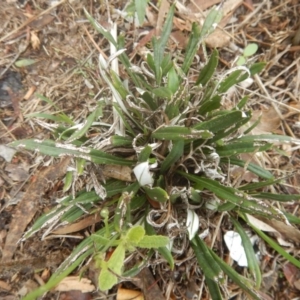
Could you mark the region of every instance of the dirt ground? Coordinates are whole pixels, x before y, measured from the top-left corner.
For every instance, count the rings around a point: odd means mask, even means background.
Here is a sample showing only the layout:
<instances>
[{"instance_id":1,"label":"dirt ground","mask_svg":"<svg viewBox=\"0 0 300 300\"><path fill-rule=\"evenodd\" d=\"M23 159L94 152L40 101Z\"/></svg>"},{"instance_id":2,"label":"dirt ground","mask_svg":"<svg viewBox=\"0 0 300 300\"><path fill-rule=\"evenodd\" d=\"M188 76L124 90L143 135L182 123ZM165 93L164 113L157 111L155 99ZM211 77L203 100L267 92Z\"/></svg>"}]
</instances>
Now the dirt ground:
<instances>
[{"instance_id":1,"label":"dirt ground","mask_svg":"<svg viewBox=\"0 0 300 300\"><path fill-rule=\"evenodd\" d=\"M31 114L62 112L76 120L82 120L88 115L106 88L98 69L98 54L109 54L109 44L92 27L84 14L83 7L105 28L110 28L109 18L118 25L118 33L126 35L126 48L132 60L138 65L143 58L143 50L163 20L157 1L151 1L145 22L140 28L124 17L123 10L128 1L122 0L109 1L77 0L62 1L48 0L2 0L0 5L0 248L3 258L0 262L0 299L20 299L27 292L46 282L50 275L87 233L83 231L75 234L77 238L55 237L44 240L38 235L20 243L17 249L7 247L9 232L16 232L14 240L18 241L37 217L53 207L55 200L62 197L64 162L28 152L19 152L12 158L2 146L14 140L29 138L50 138L52 128L40 118L33 118ZM208 53L212 47L218 47L221 54L221 63L219 68L226 69L230 68L240 49L252 42L258 44L259 48L255 60L268 62L265 69L246 90L251 96L250 104L256 118L261 117L261 123L257 128L257 133L271 132L300 138L300 6L299 0L270 0L258 1L247 0L243 1L231 1L224 17L217 36L207 40ZM297 299L300 295L300 270L287 264L270 249L266 249L270 260L261 262L264 281L262 292L268 292L276 299ZM179 0L169 49L179 54L187 43L192 21L198 21L200 13L219 1L189 1ZM287 194L299 194L299 151L297 147L286 146L283 150L290 156L279 153L269 153L269 167L278 178L288 175L283 192ZM48 293L44 299L114 299L116 294L106 295L96 291L84 294L63 291ZM158 293L155 299L166 299L163 294L168 288L160 276L177 276L183 270L177 270L178 274L157 273L154 282ZM192 282L180 287L177 299L192 299L190 295L199 288ZM286 207L292 213L298 216L299 204ZM295 245L289 252L299 258L299 250ZM246 299L237 290L235 299ZM39 96L39 94L53 101L54 106ZM20 221L14 223L14 215L20 215ZM205 60L203 53L198 52L199 58ZM94 280L91 270L89 279ZM22 214L27 216L22 222ZM227 99L226 106L232 100ZM40 178L48 178L46 182Z\"/></svg>"}]
</instances>

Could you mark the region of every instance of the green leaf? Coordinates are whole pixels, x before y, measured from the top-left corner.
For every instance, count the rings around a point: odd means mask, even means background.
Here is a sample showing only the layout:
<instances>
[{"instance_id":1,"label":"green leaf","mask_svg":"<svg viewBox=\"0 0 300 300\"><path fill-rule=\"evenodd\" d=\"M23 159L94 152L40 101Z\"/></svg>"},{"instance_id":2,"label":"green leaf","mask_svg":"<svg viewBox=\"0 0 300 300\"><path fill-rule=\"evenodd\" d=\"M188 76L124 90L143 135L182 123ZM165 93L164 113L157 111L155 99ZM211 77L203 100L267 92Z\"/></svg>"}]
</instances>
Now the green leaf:
<instances>
[{"instance_id":1,"label":"green leaf","mask_svg":"<svg viewBox=\"0 0 300 300\"><path fill-rule=\"evenodd\" d=\"M300 261L288 253L279 245L277 241L276 242L260 230L248 222L248 226L249 224L259 236L270 246L277 252L286 259L297 267L300 268Z\"/></svg>"},{"instance_id":2,"label":"green leaf","mask_svg":"<svg viewBox=\"0 0 300 300\"><path fill-rule=\"evenodd\" d=\"M216 147L216 151L219 155L220 157L229 156L234 156L238 154L244 153L248 153L261 152L270 149L273 145L265 142L257 143L251 142L233 142L226 145Z\"/></svg>"},{"instance_id":3,"label":"green leaf","mask_svg":"<svg viewBox=\"0 0 300 300\"><path fill-rule=\"evenodd\" d=\"M152 147L148 145L140 152L138 160L139 163L148 161L149 158L152 152Z\"/></svg>"},{"instance_id":4,"label":"green leaf","mask_svg":"<svg viewBox=\"0 0 300 300\"><path fill-rule=\"evenodd\" d=\"M171 32L173 24L173 19L175 6L173 5L172 5L167 16L166 21L163 28L161 32L161 38L158 40L155 38L152 39L153 49L153 57L155 68L155 76L157 84L160 85L161 80L162 76L162 65L165 49L165 47Z\"/></svg>"},{"instance_id":5,"label":"green leaf","mask_svg":"<svg viewBox=\"0 0 300 300\"><path fill-rule=\"evenodd\" d=\"M237 231L241 237L244 250L245 250L246 258L247 256L248 267L254 278L254 282L256 283L256 288L259 289L261 285L262 279L261 273L260 270L259 261L255 253L251 242L248 235L246 233L240 223L233 218L230 219L233 223Z\"/></svg>"},{"instance_id":6,"label":"green leaf","mask_svg":"<svg viewBox=\"0 0 300 300\"><path fill-rule=\"evenodd\" d=\"M13 147L22 147L28 150L33 150L41 152L43 154L53 156L55 157L68 156L83 158L98 164L111 164L132 166L136 162L117 157L99 150L95 150L90 148L84 147L75 147L74 145L70 144L57 143L51 140L43 140L45 141L31 139L33 140L24 140L16 141L10 144Z\"/></svg>"},{"instance_id":7,"label":"green leaf","mask_svg":"<svg viewBox=\"0 0 300 300\"><path fill-rule=\"evenodd\" d=\"M143 189L146 193L149 198L155 201L164 203L165 202L169 199L169 196L167 192L161 188L159 187L155 187L151 188L144 186L143 185Z\"/></svg>"},{"instance_id":8,"label":"green leaf","mask_svg":"<svg viewBox=\"0 0 300 300\"><path fill-rule=\"evenodd\" d=\"M236 65L239 66L245 65L246 61L246 58L244 56L240 56L236 62Z\"/></svg>"},{"instance_id":9,"label":"green leaf","mask_svg":"<svg viewBox=\"0 0 300 300\"><path fill-rule=\"evenodd\" d=\"M158 248L158 252L164 257L169 264L171 269L173 270L174 268L174 259L172 254L170 250L165 246L166 247L160 247ZM149 223L145 222L145 227L147 234L153 236L151 235L156 235L156 233L152 226Z\"/></svg>"},{"instance_id":10,"label":"green leaf","mask_svg":"<svg viewBox=\"0 0 300 300\"><path fill-rule=\"evenodd\" d=\"M255 43L251 43L247 45L243 52L243 54L246 58L247 57L254 55L257 51L258 49L258 45Z\"/></svg>"},{"instance_id":11,"label":"green leaf","mask_svg":"<svg viewBox=\"0 0 300 300\"><path fill-rule=\"evenodd\" d=\"M238 69L238 70L233 71L229 76L220 83L218 90L219 93L223 93L227 92L229 88L245 80L248 76L246 71ZM247 75L245 79L244 76L244 75Z\"/></svg>"},{"instance_id":12,"label":"green leaf","mask_svg":"<svg viewBox=\"0 0 300 300\"><path fill-rule=\"evenodd\" d=\"M246 105L249 98L249 96L244 96L237 105L236 108L240 110Z\"/></svg>"},{"instance_id":13,"label":"green leaf","mask_svg":"<svg viewBox=\"0 0 300 300\"><path fill-rule=\"evenodd\" d=\"M172 67L174 66L171 55L169 54L168 54L163 57L163 60L161 64L162 74L162 76L166 76Z\"/></svg>"},{"instance_id":14,"label":"green leaf","mask_svg":"<svg viewBox=\"0 0 300 300\"><path fill-rule=\"evenodd\" d=\"M98 281L99 287L99 288L101 291L105 291L110 289L115 285L118 283L118 279L116 275L115 275L107 269L102 269L100 273Z\"/></svg>"},{"instance_id":15,"label":"green leaf","mask_svg":"<svg viewBox=\"0 0 300 300\"><path fill-rule=\"evenodd\" d=\"M216 27L217 25L221 20L223 15L221 10L219 6L218 8L215 7L211 9L207 16L201 29L201 31L200 38L202 39L207 35L211 33Z\"/></svg>"},{"instance_id":16,"label":"green leaf","mask_svg":"<svg viewBox=\"0 0 300 300\"><path fill-rule=\"evenodd\" d=\"M197 184L193 187L201 190L205 188L209 190L215 194L219 198L227 201L235 205L246 212L251 213L256 213L259 215L265 216L268 218L272 217L282 221L282 215L275 209L271 206L266 205L258 203L255 198L253 198L246 194L234 188L228 187L222 185L218 182L207 178L203 178L199 176L193 175L180 171L178 173Z\"/></svg>"},{"instance_id":17,"label":"green leaf","mask_svg":"<svg viewBox=\"0 0 300 300\"><path fill-rule=\"evenodd\" d=\"M29 59L21 59L15 62L15 66L19 68L21 68L29 66L34 64L38 62L39 61L35 59L31 59L27 58Z\"/></svg>"},{"instance_id":18,"label":"green leaf","mask_svg":"<svg viewBox=\"0 0 300 300\"><path fill-rule=\"evenodd\" d=\"M300 200L300 194L287 195L285 194L277 194L262 192L263 193L256 194L252 194L253 197L261 199L267 199L274 200L279 202L283 202L298 201Z\"/></svg>"},{"instance_id":19,"label":"green leaf","mask_svg":"<svg viewBox=\"0 0 300 300\"><path fill-rule=\"evenodd\" d=\"M76 170L78 174L78 175L82 175L84 171L85 163L86 165L86 160L81 158L77 158L79 159L76 159Z\"/></svg>"},{"instance_id":20,"label":"green leaf","mask_svg":"<svg viewBox=\"0 0 300 300\"><path fill-rule=\"evenodd\" d=\"M141 25L142 25L144 21L146 12L146 8L147 6L148 0L135 0L135 7L137 14L140 26Z\"/></svg>"},{"instance_id":21,"label":"green leaf","mask_svg":"<svg viewBox=\"0 0 300 300\"><path fill-rule=\"evenodd\" d=\"M190 67L192 63L196 53L199 47L200 39L200 33L201 35L200 27L195 21L192 25L192 29L190 35L189 41L187 46L186 48L186 52L185 56L184 61L181 68L186 75L190 69Z\"/></svg>"},{"instance_id":22,"label":"green leaf","mask_svg":"<svg viewBox=\"0 0 300 300\"><path fill-rule=\"evenodd\" d=\"M64 192L68 191L72 184L73 180L73 173L72 171L68 171L65 177L63 191Z\"/></svg>"},{"instance_id":23,"label":"green leaf","mask_svg":"<svg viewBox=\"0 0 300 300\"><path fill-rule=\"evenodd\" d=\"M156 101L149 92L144 92L142 96L141 97L148 105L151 110L154 111L158 108L158 105Z\"/></svg>"},{"instance_id":24,"label":"green leaf","mask_svg":"<svg viewBox=\"0 0 300 300\"><path fill-rule=\"evenodd\" d=\"M196 82L196 85L200 85L205 86L207 83L211 78L215 71L218 64L219 58L218 50L214 49L207 64L204 66L199 75Z\"/></svg>"},{"instance_id":25,"label":"green leaf","mask_svg":"<svg viewBox=\"0 0 300 300\"><path fill-rule=\"evenodd\" d=\"M130 94L128 90L127 90L117 74L112 70L110 70L110 72L112 83L115 88L123 100Z\"/></svg>"},{"instance_id":26,"label":"green leaf","mask_svg":"<svg viewBox=\"0 0 300 300\"><path fill-rule=\"evenodd\" d=\"M213 137L212 133L207 130L199 130L196 128L194 129L186 127L178 126L166 126L164 125L157 129L152 133L152 137L157 139L164 140L173 140L173 141L189 139L208 139Z\"/></svg>"},{"instance_id":27,"label":"green leaf","mask_svg":"<svg viewBox=\"0 0 300 300\"><path fill-rule=\"evenodd\" d=\"M249 294L252 298L257 300L261 300L261 297L260 297L258 292L253 288L254 285L255 284L246 278L238 274L232 267L227 264L215 253L210 248L209 250L210 254L211 254L215 261L220 267L223 271L225 273L226 273L229 278L242 289Z\"/></svg>"},{"instance_id":28,"label":"green leaf","mask_svg":"<svg viewBox=\"0 0 300 300\"><path fill-rule=\"evenodd\" d=\"M164 98L171 99L172 95L172 91L167 87L158 87L160 88L156 88L152 90L152 93L156 96L162 98Z\"/></svg>"},{"instance_id":29,"label":"green leaf","mask_svg":"<svg viewBox=\"0 0 300 300\"><path fill-rule=\"evenodd\" d=\"M110 137L110 141L112 146L117 147L131 146L132 145L133 139L131 137L127 136L124 136L114 135Z\"/></svg>"},{"instance_id":30,"label":"green leaf","mask_svg":"<svg viewBox=\"0 0 300 300\"><path fill-rule=\"evenodd\" d=\"M202 104L201 105L198 112L201 115L205 115L205 114L213 111L217 109L221 106L221 96L217 95L209 99Z\"/></svg>"},{"instance_id":31,"label":"green leaf","mask_svg":"<svg viewBox=\"0 0 300 300\"><path fill-rule=\"evenodd\" d=\"M208 130L212 132L212 133L216 133L220 131L222 131L230 127L236 123L236 122L244 117L242 112L240 111L231 111L223 115L215 117L207 121L202 122L195 125L194 128L198 130Z\"/></svg>"},{"instance_id":32,"label":"green leaf","mask_svg":"<svg viewBox=\"0 0 300 300\"><path fill-rule=\"evenodd\" d=\"M167 237L158 235L146 235L140 240L137 246L140 248L145 248L150 249L155 248L155 249L164 247L169 243L169 239Z\"/></svg>"},{"instance_id":33,"label":"green leaf","mask_svg":"<svg viewBox=\"0 0 300 300\"><path fill-rule=\"evenodd\" d=\"M179 79L174 67L173 67L169 70L168 75L168 83L167 81L168 90L172 92L174 94L179 88Z\"/></svg>"},{"instance_id":34,"label":"green leaf","mask_svg":"<svg viewBox=\"0 0 300 300\"><path fill-rule=\"evenodd\" d=\"M102 107L100 107L98 106L87 118L84 125L81 129L75 131L67 140L68 143L74 142L73 141L81 138L89 129L92 125L95 120L100 116L102 116Z\"/></svg>"},{"instance_id":35,"label":"green leaf","mask_svg":"<svg viewBox=\"0 0 300 300\"><path fill-rule=\"evenodd\" d=\"M112 270L112 271L118 275L121 275L122 273L122 269L124 265L125 255L125 248L123 244L121 242L114 251L109 260L107 263L107 267Z\"/></svg>"},{"instance_id":36,"label":"green leaf","mask_svg":"<svg viewBox=\"0 0 300 300\"><path fill-rule=\"evenodd\" d=\"M217 282L221 283L224 279L222 271L209 252L208 247L201 239L198 235L196 235L191 242L191 245L193 249L199 265L203 271L205 277Z\"/></svg>"},{"instance_id":37,"label":"green leaf","mask_svg":"<svg viewBox=\"0 0 300 300\"><path fill-rule=\"evenodd\" d=\"M220 161L222 162L220 163L225 163L239 166L251 172L264 179L274 179L274 177L272 173L260 166L253 163L246 163L245 161L232 157L228 158L226 157L222 157Z\"/></svg>"},{"instance_id":38,"label":"green leaf","mask_svg":"<svg viewBox=\"0 0 300 300\"><path fill-rule=\"evenodd\" d=\"M163 161L161 165L160 171L163 175L171 166L172 164L173 166L182 155L184 151L184 140L177 140L172 147L171 151Z\"/></svg>"},{"instance_id":39,"label":"green leaf","mask_svg":"<svg viewBox=\"0 0 300 300\"><path fill-rule=\"evenodd\" d=\"M257 62L259 63L255 63L249 68L251 75L252 76L259 73L263 70L266 65L266 63L264 62Z\"/></svg>"},{"instance_id":40,"label":"green leaf","mask_svg":"<svg viewBox=\"0 0 300 300\"><path fill-rule=\"evenodd\" d=\"M210 295L212 300L223 300L218 283L213 280L212 280L207 277L206 276L205 281L209 290Z\"/></svg>"},{"instance_id":41,"label":"green leaf","mask_svg":"<svg viewBox=\"0 0 300 300\"><path fill-rule=\"evenodd\" d=\"M150 69L154 72L155 72L155 64L153 56L151 53L148 53L147 56L147 63Z\"/></svg>"},{"instance_id":42,"label":"green leaf","mask_svg":"<svg viewBox=\"0 0 300 300\"><path fill-rule=\"evenodd\" d=\"M276 142L287 143L294 143L299 144L300 142L300 140L299 139L295 139L288 136L283 135L267 134L262 134L260 135L248 135L237 139L237 141L242 141L249 142L249 141L253 142L257 142L257 143L261 142L272 143Z\"/></svg>"},{"instance_id":43,"label":"green leaf","mask_svg":"<svg viewBox=\"0 0 300 300\"><path fill-rule=\"evenodd\" d=\"M135 245L133 246L137 246L142 239L144 238L145 234L145 229L141 226L134 226L129 229L126 235L126 242L130 242L128 243Z\"/></svg>"}]
</instances>

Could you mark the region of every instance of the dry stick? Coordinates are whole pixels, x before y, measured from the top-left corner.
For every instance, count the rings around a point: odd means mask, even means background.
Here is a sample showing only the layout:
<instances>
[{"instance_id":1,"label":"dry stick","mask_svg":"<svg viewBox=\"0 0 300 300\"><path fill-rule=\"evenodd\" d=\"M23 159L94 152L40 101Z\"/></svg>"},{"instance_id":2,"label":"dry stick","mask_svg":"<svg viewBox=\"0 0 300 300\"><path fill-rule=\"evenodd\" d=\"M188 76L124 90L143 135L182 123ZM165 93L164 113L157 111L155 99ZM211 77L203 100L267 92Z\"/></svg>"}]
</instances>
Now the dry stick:
<instances>
[{"instance_id":1,"label":"dry stick","mask_svg":"<svg viewBox=\"0 0 300 300\"><path fill-rule=\"evenodd\" d=\"M100 49L100 48L95 41L85 26L83 24L83 27L85 31L86 32L88 37L98 51L107 61L108 59L107 55Z\"/></svg>"}]
</instances>

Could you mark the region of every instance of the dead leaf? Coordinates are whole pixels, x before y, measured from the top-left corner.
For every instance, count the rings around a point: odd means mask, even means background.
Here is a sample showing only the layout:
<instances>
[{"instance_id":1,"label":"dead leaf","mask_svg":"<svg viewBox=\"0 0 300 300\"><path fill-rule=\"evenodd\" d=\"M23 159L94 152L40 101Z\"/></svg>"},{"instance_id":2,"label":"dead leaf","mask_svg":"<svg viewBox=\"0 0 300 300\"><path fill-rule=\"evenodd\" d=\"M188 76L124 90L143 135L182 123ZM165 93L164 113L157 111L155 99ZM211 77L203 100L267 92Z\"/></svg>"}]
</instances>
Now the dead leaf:
<instances>
[{"instance_id":1,"label":"dead leaf","mask_svg":"<svg viewBox=\"0 0 300 300\"><path fill-rule=\"evenodd\" d=\"M206 45L211 48L222 48L228 45L230 41L230 36L225 33L224 32L224 31L218 28L213 32L213 33L208 36L205 40Z\"/></svg>"},{"instance_id":2,"label":"dead leaf","mask_svg":"<svg viewBox=\"0 0 300 300\"><path fill-rule=\"evenodd\" d=\"M250 215L247 214L247 217L250 223L256 227L263 231L270 232L274 233L280 245L287 246L291 246L290 242L289 244L286 240L291 240L294 242L299 243L300 241L300 231L294 227L290 225L288 225L280 221L275 220L271 220L258 216L254 217Z\"/></svg>"},{"instance_id":3,"label":"dead leaf","mask_svg":"<svg viewBox=\"0 0 300 300\"><path fill-rule=\"evenodd\" d=\"M32 47L34 50L38 50L40 47L40 41L37 35L34 31L31 31L31 33L30 38Z\"/></svg>"},{"instance_id":4,"label":"dead leaf","mask_svg":"<svg viewBox=\"0 0 300 300\"><path fill-rule=\"evenodd\" d=\"M92 300L93 297L92 297L91 293L83 293L80 291L76 290L74 291L70 291L63 293L61 293L59 300Z\"/></svg>"},{"instance_id":5,"label":"dead leaf","mask_svg":"<svg viewBox=\"0 0 300 300\"><path fill-rule=\"evenodd\" d=\"M29 174L28 169L26 166L21 166L23 165L9 163L9 164L6 165L5 170L6 171L9 173L9 177L13 180L18 182L22 182L26 180L28 178Z\"/></svg>"},{"instance_id":6,"label":"dead leaf","mask_svg":"<svg viewBox=\"0 0 300 300\"><path fill-rule=\"evenodd\" d=\"M260 110L254 110L252 113L252 117L249 123L249 127L250 126L260 119L259 124L250 132L254 135L274 133L275 132L279 134L281 132L277 129L280 125L281 121L280 117L272 106L268 109L261 108Z\"/></svg>"},{"instance_id":7,"label":"dead leaf","mask_svg":"<svg viewBox=\"0 0 300 300\"><path fill-rule=\"evenodd\" d=\"M16 150L5 145L0 145L0 156L4 158L7 161L5 162L9 162L11 161L13 157L16 152Z\"/></svg>"},{"instance_id":8,"label":"dead leaf","mask_svg":"<svg viewBox=\"0 0 300 300\"><path fill-rule=\"evenodd\" d=\"M152 274L148 268L144 268L135 278L139 279L134 282L143 292L146 300L154 300L152 299L159 300L165 300L165 298L162 293L159 287Z\"/></svg>"},{"instance_id":9,"label":"dead leaf","mask_svg":"<svg viewBox=\"0 0 300 300\"><path fill-rule=\"evenodd\" d=\"M288 263L283 266L283 272L285 277L291 286L293 286L296 279L297 273L299 273L299 269L297 267L290 263Z\"/></svg>"},{"instance_id":10,"label":"dead leaf","mask_svg":"<svg viewBox=\"0 0 300 300\"><path fill-rule=\"evenodd\" d=\"M41 170L29 186L24 196L15 209L15 212L11 221L8 234L6 238L6 242L2 254L2 261L5 261L11 259L17 247L17 244L27 226L33 217L36 213L38 208L38 202L43 194L45 193L48 186L50 182L53 182L65 174L67 168L70 160L70 158L66 158L59 163Z\"/></svg>"},{"instance_id":11,"label":"dead leaf","mask_svg":"<svg viewBox=\"0 0 300 300\"><path fill-rule=\"evenodd\" d=\"M59 292L67 291L78 290L84 293L91 292L95 290L96 289L89 279L80 277L81 276L69 276L65 278L55 287L55 291L61 291Z\"/></svg>"},{"instance_id":12,"label":"dead leaf","mask_svg":"<svg viewBox=\"0 0 300 300\"><path fill-rule=\"evenodd\" d=\"M139 291L129 289L119 288L118 289L116 300L127 300L131 299L138 300L144 300L144 298L143 294Z\"/></svg>"},{"instance_id":13,"label":"dead leaf","mask_svg":"<svg viewBox=\"0 0 300 300\"><path fill-rule=\"evenodd\" d=\"M113 165L104 165L102 171L102 173L105 177L117 179L122 181L126 181L130 182L134 181L132 177L132 170L131 168L127 166Z\"/></svg>"},{"instance_id":14,"label":"dead leaf","mask_svg":"<svg viewBox=\"0 0 300 300\"><path fill-rule=\"evenodd\" d=\"M11 286L7 283L1 280L0 281L0 288L1 290L10 291L11 290Z\"/></svg>"},{"instance_id":15,"label":"dead leaf","mask_svg":"<svg viewBox=\"0 0 300 300\"><path fill-rule=\"evenodd\" d=\"M18 295L22 297L22 299L25 295L38 288L38 286L36 282L30 279L28 280L27 280L23 287L18 291Z\"/></svg>"},{"instance_id":16,"label":"dead leaf","mask_svg":"<svg viewBox=\"0 0 300 300\"><path fill-rule=\"evenodd\" d=\"M79 231L92 225L98 222L100 222L101 218L100 215L90 215L92 216L88 216L78 222L64 226L55 230L51 233L55 234L59 234L58 235L73 233Z\"/></svg>"},{"instance_id":17,"label":"dead leaf","mask_svg":"<svg viewBox=\"0 0 300 300\"><path fill-rule=\"evenodd\" d=\"M195 0L188 4L187 7L191 12L197 11L200 12L205 10L210 7L221 2L221 0L209 0L211 1L203 0Z\"/></svg>"}]
</instances>

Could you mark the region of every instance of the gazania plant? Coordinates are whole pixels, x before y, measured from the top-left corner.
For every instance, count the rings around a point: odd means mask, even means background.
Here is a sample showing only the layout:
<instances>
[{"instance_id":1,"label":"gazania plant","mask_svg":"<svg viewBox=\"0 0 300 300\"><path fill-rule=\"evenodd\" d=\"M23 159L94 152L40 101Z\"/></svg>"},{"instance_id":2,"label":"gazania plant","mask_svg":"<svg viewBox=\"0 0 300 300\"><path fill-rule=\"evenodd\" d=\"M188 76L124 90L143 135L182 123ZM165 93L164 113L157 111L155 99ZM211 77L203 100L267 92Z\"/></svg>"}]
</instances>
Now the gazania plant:
<instances>
[{"instance_id":1,"label":"gazania plant","mask_svg":"<svg viewBox=\"0 0 300 300\"><path fill-rule=\"evenodd\" d=\"M28 238L40 230L46 235L53 230L92 215L98 220L96 230L84 239L56 271L45 285L28 295L25 299L32 299L50 289L65 277L87 261L98 270L98 288L106 292L121 282L128 281L149 265L154 269L164 266L164 272L170 273L185 261L190 267L184 276L188 281L191 274L204 284L206 292L213 299L228 299L230 295L226 287L230 281L254 299L261 299L260 287L262 280L259 255L254 250L252 235L262 241L299 268L300 262L289 254L274 240L260 229L253 220L275 220L295 229L290 223L299 223L299 219L281 209L280 202L299 200L299 195L284 195L271 193L269 188L280 181L258 163L260 158L276 144L298 142L289 137L271 134L252 135L251 130L258 124L252 122L247 95L233 102L231 106L223 104L224 97L234 88L239 89L239 84L263 70L264 62L248 63L248 57L256 52L256 46L250 46L232 69L225 71L218 70L219 54L215 48L207 55L204 63L194 59L200 48L205 52L204 40L221 18L219 9L212 9L201 28L197 23L193 25L187 48L179 59L167 49L175 8L171 6L160 37L154 37L139 65L133 65L127 54L125 37L121 35L117 37L97 23L86 10L86 16L93 26L112 45L109 58L99 55L99 71L106 86L102 97L84 122L76 123L68 116L60 114L54 119L58 126L53 127L53 140L25 140L13 142L12 146L34 151L54 157L71 157L70 167L65 177L64 186L65 198L57 200L57 205L48 213L40 217L26 233L24 238ZM231 235L226 234L226 243L236 243L236 237L241 251L236 261L243 259L244 272L228 263L227 248L223 244L224 233L230 229ZM243 179L246 173L251 173L254 179L250 182ZM86 183L79 188L77 180L84 177Z\"/></svg>"}]
</instances>

